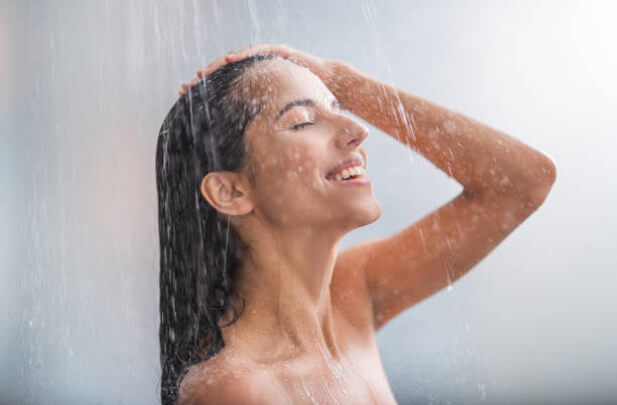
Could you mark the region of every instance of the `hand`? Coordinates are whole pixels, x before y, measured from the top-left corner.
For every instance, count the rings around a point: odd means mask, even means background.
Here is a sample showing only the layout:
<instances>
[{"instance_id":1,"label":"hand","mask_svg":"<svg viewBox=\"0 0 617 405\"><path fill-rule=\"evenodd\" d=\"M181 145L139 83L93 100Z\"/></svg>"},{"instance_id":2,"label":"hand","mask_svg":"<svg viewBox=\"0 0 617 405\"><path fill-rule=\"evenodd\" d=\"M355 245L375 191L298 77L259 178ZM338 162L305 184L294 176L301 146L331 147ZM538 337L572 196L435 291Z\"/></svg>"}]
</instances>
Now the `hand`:
<instances>
[{"instance_id":1,"label":"hand","mask_svg":"<svg viewBox=\"0 0 617 405\"><path fill-rule=\"evenodd\" d=\"M329 87L334 75L334 62L314 56L304 52L296 50L286 45L274 44L261 44L257 45L252 45L238 51L233 51L221 57L213 62L204 69L196 71L198 77L189 82L183 83L181 90L177 93L181 96L191 87L205 77L226 64L241 60L259 54L270 54L282 57L300 66L306 67L316 75Z\"/></svg>"}]
</instances>

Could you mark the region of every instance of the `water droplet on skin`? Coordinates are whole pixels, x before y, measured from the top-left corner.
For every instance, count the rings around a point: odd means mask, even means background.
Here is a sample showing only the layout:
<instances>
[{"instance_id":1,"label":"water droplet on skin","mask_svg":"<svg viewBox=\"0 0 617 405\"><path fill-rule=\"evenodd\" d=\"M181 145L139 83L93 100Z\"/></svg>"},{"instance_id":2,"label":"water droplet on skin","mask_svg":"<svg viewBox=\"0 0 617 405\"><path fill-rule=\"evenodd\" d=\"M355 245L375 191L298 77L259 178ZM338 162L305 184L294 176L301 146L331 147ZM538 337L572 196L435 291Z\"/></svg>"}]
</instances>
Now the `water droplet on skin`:
<instances>
[{"instance_id":1,"label":"water droplet on skin","mask_svg":"<svg viewBox=\"0 0 617 405\"><path fill-rule=\"evenodd\" d=\"M453 134L455 133L457 128L455 123L454 122L450 120L447 120L443 122L443 126L445 130L448 134Z\"/></svg>"}]
</instances>

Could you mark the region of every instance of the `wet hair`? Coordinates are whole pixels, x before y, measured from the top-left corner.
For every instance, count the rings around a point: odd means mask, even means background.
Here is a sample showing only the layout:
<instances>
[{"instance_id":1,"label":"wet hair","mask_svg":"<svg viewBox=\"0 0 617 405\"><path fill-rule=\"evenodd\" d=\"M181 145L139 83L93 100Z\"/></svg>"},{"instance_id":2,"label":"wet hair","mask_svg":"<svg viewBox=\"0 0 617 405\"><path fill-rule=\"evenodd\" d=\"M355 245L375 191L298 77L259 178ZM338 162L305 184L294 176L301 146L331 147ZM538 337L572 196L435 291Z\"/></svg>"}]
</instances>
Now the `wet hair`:
<instances>
[{"instance_id":1,"label":"wet hair","mask_svg":"<svg viewBox=\"0 0 617 405\"><path fill-rule=\"evenodd\" d=\"M247 97L242 77L246 71L260 61L273 58L273 55L258 55L222 66L194 86L176 102L164 120L158 136L156 155L156 177L158 197L160 251L160 323L161 399L163 405L175 405L181 380L189 367L213 356L225 346L220 329L235 323L245 306L238 312L233 294L234 283L242 252L246 247L230 225L229 217L218 213L200 194L200 183L206 174L213 171L235 171L244 166L249 152L244 137L245 130L263 106ZM234 319L220 327L217 323L231 309Z\"/></svg>"}]
</instances>

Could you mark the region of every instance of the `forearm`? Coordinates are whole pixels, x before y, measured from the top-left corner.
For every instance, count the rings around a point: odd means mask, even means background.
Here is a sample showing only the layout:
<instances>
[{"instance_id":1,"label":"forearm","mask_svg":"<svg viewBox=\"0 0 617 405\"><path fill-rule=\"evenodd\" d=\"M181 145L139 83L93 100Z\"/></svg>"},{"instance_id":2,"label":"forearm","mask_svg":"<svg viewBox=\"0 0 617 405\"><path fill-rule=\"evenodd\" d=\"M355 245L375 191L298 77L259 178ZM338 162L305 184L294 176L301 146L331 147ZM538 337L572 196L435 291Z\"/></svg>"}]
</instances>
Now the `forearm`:
<instances>
[{"instance_id":1,"label":"forearm","mask_svg":"<svg viewBox=\"0 0 617 405\"><path fill-rule=\"evenodd\" d=\"M343 63L335 62L335 71L329 88L345 109L362 118L417 151L442 170L457 180L469 194L488 193L509 193L524 199L543 200L555 178L555 168L552 160L542 153L503 133L461 114L371 78Z\"/></svg>"}]
</instances>

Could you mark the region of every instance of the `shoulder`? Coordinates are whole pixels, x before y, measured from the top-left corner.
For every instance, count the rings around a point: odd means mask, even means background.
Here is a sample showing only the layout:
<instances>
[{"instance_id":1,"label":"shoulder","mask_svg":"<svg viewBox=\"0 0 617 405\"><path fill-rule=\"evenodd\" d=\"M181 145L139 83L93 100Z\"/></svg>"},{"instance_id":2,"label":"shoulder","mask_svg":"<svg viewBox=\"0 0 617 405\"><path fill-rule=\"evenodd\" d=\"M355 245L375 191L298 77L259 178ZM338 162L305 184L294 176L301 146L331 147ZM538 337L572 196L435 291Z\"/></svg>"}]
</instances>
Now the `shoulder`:
<instances>
[{"instance_id":1,"label":"shoulder","mask_svg":"<svg viewBox=\"0 0 617 405\"><path fill-rule=\"evenodd\" d=\"M253 405L279 402L280 394L276 389L272 376L263 370L258 370L243 364L242 365L222 364L221 360L213 361L210 365L208 360L190 368L183 379L180 388L178 396L178 405L240 404Z\"/></svg>"}]
</instances>

